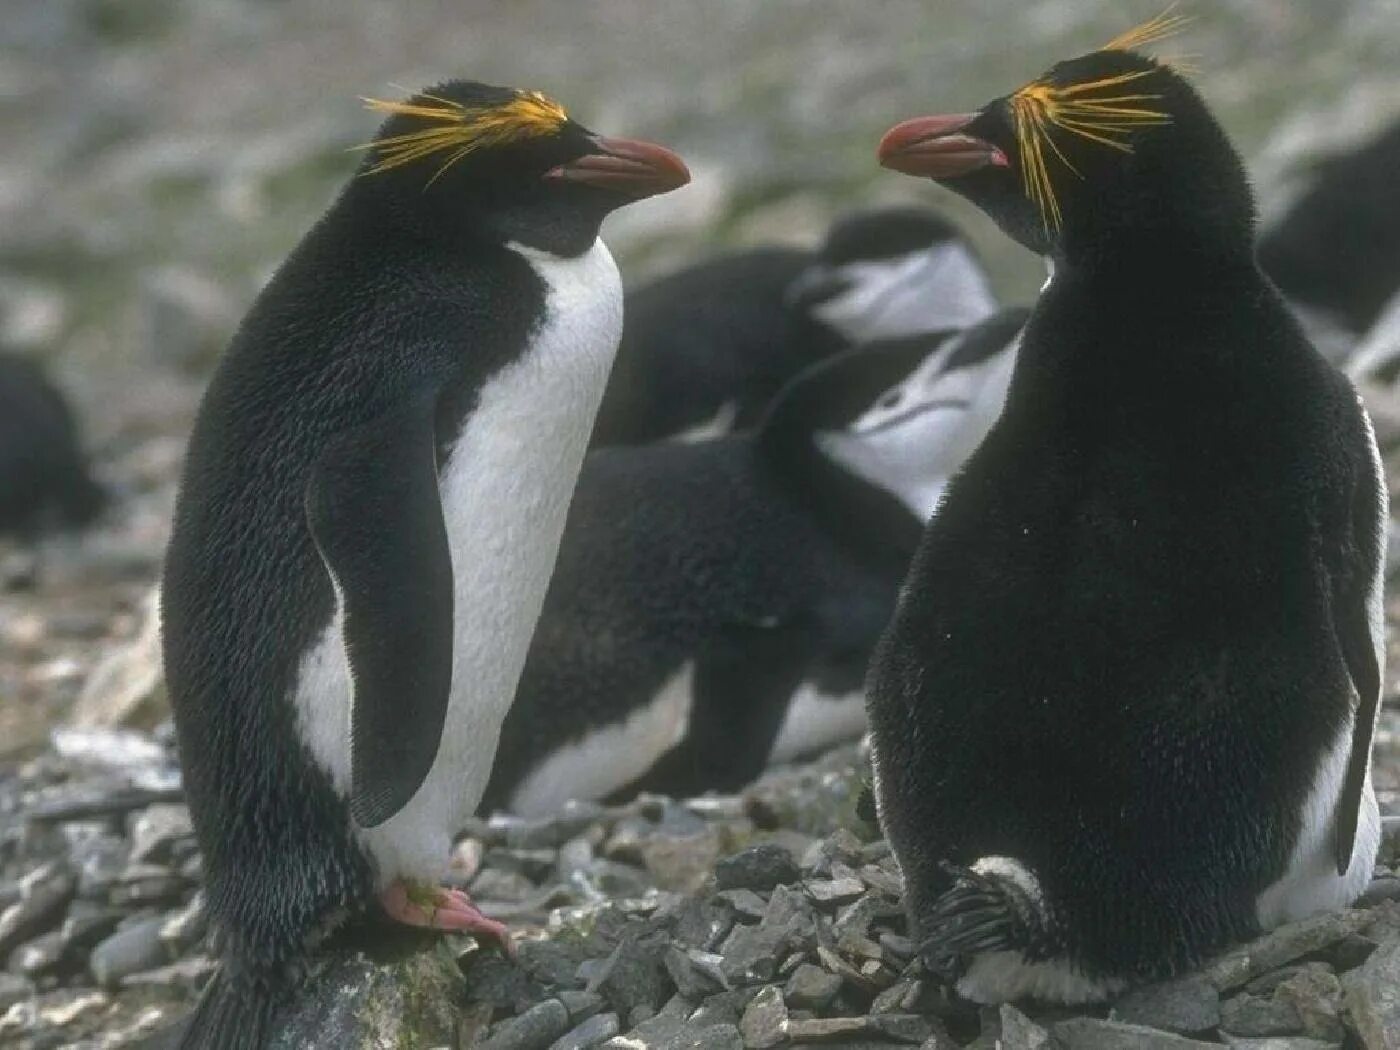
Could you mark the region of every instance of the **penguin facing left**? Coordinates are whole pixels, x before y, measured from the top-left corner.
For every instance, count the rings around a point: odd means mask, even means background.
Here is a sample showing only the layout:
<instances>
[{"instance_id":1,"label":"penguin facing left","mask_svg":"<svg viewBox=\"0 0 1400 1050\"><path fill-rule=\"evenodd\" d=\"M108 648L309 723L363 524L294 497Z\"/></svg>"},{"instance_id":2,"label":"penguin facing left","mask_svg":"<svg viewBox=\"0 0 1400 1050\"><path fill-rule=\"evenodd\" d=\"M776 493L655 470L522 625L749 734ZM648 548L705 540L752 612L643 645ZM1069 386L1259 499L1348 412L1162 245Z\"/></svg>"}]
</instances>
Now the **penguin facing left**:
<instances>
[{"instance_id":1,"label":"penguin facing left","mask_svg":"<svg viewBox=\"0 0 1400 1050\"><path fill-rule=\"evenodd\" d=\"M571 491L619 335L622 300L618 274L598 227L617 206L684 185L689 175L677 156L653 144L596 135L542 94L453 80L402 102L369 102L387 117L358 172L261 293L221 361L202 402L189 446L163 582L164 655L191 811L205 861L207 908L223 962L182 1035L186 1048L262 1047L279 999L312 945L343 920L373 912L413 925L504 936L462 893L440 889L452 840L481 794L549 576Z\"/></svg>"},{"instance_id":2,"label":"penguin facing left","mask_svg":"<svg viewBox=\"0 0 1400 1050\"><path fill-rule=\"evenodd\" d=\"M875 793L881 823L902 869L910 920L925 963L972 999L1097 1000L1133 983L1166 977L1261 929L1351 903L1369 883L1380 835L1369 760L1380 700L1384 651L1381 578L1386 493L1374 436L1353 389L1310 345L1254 258L1252 196L1238 157L1203 101L1178 73L1134 50L1171 27L1168 18L1067 62L973 114L919 118L891 128L879 150L886 167L934 179L971 199L1019 243L1054 260L1053 275L1027 323L1003 413L947 492L913 562L898 608L872 662L869 696Z\"/></svg>"}]
</instances>

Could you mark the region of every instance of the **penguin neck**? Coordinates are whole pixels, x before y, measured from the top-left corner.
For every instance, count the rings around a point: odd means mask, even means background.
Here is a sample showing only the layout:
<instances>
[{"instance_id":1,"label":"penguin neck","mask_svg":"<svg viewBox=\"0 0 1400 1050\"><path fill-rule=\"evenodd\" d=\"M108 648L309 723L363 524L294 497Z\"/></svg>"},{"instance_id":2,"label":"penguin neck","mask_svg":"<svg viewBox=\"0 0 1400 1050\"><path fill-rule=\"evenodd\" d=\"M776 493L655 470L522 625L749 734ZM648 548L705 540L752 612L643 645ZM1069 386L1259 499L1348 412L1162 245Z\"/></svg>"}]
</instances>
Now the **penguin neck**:
<instances>
[{"instance_id":1,"label":"penguin neck","mask_svg":"<svg viewBox=\"0 0 1400 1050\"><path fill-rule=\"evenodd\" d=\"M817 445L813 431L796 425L781 425L781 421L764 427L754 438L753 449L758 468L789 501L795 504L858 561L879 571L902 576L919 542L923 524L895 495L837 463Z\"/></svg>"}]
</instances>

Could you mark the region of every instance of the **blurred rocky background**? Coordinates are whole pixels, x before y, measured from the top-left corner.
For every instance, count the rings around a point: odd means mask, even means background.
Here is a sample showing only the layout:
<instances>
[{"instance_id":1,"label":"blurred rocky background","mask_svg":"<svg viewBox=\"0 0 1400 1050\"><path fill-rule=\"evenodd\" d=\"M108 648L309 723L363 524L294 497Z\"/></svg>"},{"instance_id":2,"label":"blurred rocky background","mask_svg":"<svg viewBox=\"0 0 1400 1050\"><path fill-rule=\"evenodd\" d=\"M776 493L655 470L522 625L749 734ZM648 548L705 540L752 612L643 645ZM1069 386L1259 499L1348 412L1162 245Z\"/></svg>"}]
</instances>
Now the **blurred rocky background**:
<instances>
[{"instance_id":1,"label":"blurred rocky background","mask_svg":"<svg viewBox=\"0 0 1400 1050\"><path fill-rule=\"evenodd\" d=\"M838 212L858 204L914 200L946 207L972 232L1007 302L1028 300L1044 277L1038 264L948 194L877 169L873 145L889 122L924 111L972 109L1062 58L1095 46L1161 7L1118 0L414 0L4 0L0 29L0 346L40 360L71 397L113 505L93 529L27 543L0 540L0 1022L0 1046L112 1045L149 1002L182 1002L208 971L196 949L198 867L169 751L149 592L158 572L185 434L208 371L253 295L349 174L376 121L357 102L459 75L546 90L595 128L650 137L678 148L696 175L687 189L615 216L605 232L630 281L730 244L814 241ZM441 1044L487 1034L499 1048L587 1047L631 1031L628 1046L771 1046L820 1042L1006 1046L1197 1046L1196 1037L1285 1050L1346 1045L1399 1046L1400 921L1382 902L1400 882L1376 890L1380 911L1353 914L1147 1004L1079 1020L959 1012L909 973L885 854L845 832L857 759L849 751L740 799L687 808L655 800L621 811L587 811L532 831L479 827L462 859L501 914L571 929L558 948L530 950L523 976L476 955L464 965L474 991ZM1400 0L1226 0L1181 8L1197 21L1162 52L1187 56L1198 83L1250 163L1266 218L1286 206L1316 157L1356 143L1400 114ZM1400 655L1393 643L1376 776L1384 811L1400 814ZM1400 402L1375 392L1382 441L1400 445ZM715 867L756 842L777 842L774 852ZM655 896L702 889L698 904Z\"/></svg>"}]
</instances>

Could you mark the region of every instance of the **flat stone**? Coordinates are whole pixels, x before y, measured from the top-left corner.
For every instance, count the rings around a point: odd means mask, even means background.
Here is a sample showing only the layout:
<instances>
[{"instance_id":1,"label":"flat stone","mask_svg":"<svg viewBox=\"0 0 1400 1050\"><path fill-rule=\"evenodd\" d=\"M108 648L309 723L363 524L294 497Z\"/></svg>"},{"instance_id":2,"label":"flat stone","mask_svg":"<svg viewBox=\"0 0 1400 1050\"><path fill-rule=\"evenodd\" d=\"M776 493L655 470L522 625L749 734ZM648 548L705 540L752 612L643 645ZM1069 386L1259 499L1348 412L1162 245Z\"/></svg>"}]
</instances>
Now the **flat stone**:
<instances>
[{"instance_id":1,"label":"flat stone","mask_svg":"<svg viewBox=\"0 0 1400 1050\"><path fill-rule=\"evenodd\" d=\"M113 932L124 916L121 911L93 902L79 899L70 904L67 916L60 929L65 950L73 956L88 952L91 948Z\"/></svg>"},{"instance_id":2,"label":"flat stone","mask_svg":"<svg viewBox=\"0 0 1400 1050\"><path fill-rule=\"evenodd\" d=\"M1366 1050L1396 1050L1400 1045L1400 941L1381 946L1359 969L1343 978L1346 1004L1356 1030Z\"/></svg>"},{"instance_id":3,"label":"flat stone","mask_svg":"<svg viewBox=\"0 0 1400 1050\"><path fill-rule=\"evenodd\" d=\"M767 909L767 902L754 891L746 888L721 891L716 895L717 899L723 900L732 906L737 914L748 919L756 920L761 919Z\"/></svg>"},{"instance_id":4,"label":"flat stone","mask_svg":"<svg viewBox=\"0 0 1400 1050\"><path fill-rule=\"evenodd\" d=\"M933 1034L933 1029L928 1019L915 1014L899 1013L885 1013L881 1014L872 1012L867 1018L868 1030L894 1042L916 1045L921 1044Z\"/></svg>"},{"instance_id":5,"label":"flat stone","mask_svg":"<svg viewBox=\"0 0 1400 1050\"><path fill-rule=\"evenodd\" d=\"M865 1017L833 1017L831 1018L791 1019L787 1026L787 1033L792 1042L848 1042L852 1036L865 1034L871 1030L869 1019Z\"/></svg>"},{"instance_id":6,"label":"flat stone","mask_svg":"<svg viewBox=\"0 0 1400 1050\"><path fill-rule=\"evenodd\" d=\"M750 1002L738 1026L745 1045L750 1050L767 1050L784 1041L787 1036L788 1012L781 992L776 986L770 985L761 988Z\"/></svg>"},{"instance_id":7,"label":"flat stone","mask_svg":"<svg viewBox=\"0 0 1400 1050\"><path fill-rule=\"evenodd\" d=\"M490 1037L480 1044L482 1050L545 1050L570 1031L570 1019L566 1007L557 999L548 999L537 1004L519 1016L505 1021L497 1026Z\"/></svg>"},{"instance_id":8,"label":"flat stone","mask_svg":"<svg viewBox=\"0 0 1400 1050\"><path fill-rule=\"evenodd\" d=\"M1130 990L1116 1001L1109 1015L1110 1020L1189 1035L1204 1032L1218 1027L1221 1019L1220 997L1215 985L1201 973L1194 973L1179 978Z\"/></svg>"},{"instance_id":9,"label":"flat stone","mask_svg":"<svg viewBox=\"0 0 1400 1050\"><path fill-rule=\"evenodd\" d=\"M1322 914L1276 929L1249 943L1227 952L1209 964L1203 972L1223 992L1242 986L1254 978L1302 957L1314 954L1364 929L1372 920L1368 912L1345 911Z\"/></svg>"},{"instance_id":10,"label":"flat stone","mask_svg":"<svg viewBox=\"0 0 1400 1050\"><path fill-rule=\"evenodd\" d=\"M1052 1046L1050 1034L1011 1004L1002 1004L1000 1008L1001 1032L1001 1050L1049 1050Z\"/></svg>"},{"instance_id":11,"label":"flat stone","mask_svg":"<svg viewBox=\"0 0 1400 1050\"><path fill-rule=\"evenodd\" d=\"M98 984L105 987L113 987L130 974L164 965L169 959L159 936L165 921L164 917L157 916L136 921L117 930L94 948L89 960L89 969Z\"/></svg>"},{"instance_id":12,"label":"flat stone","mask_svg":"<svg viewBox=\"0 0 1400 1050\"><path fill-rule=\"evenodd\" d=\"M720 860L714 867L715 886L720 890L745 889L755 891L771 891L776 885L796 883L801 877L799 869L790 852L782 846L771 843L762 843L747 848Z\"/></svg>"},{"instance_id":13,"label":"flat stone","mask_svg":"<svg viewBox=\"0 0 1400 1050\"><path fill-rule=\"evenodd\" d=\"M785 999L789 1008L818 1011L825 1009L840 991L842 984L840 977L821 968L804 962L793 972L785 988Z\"/></svg>"},{"instance_id":14,"label":"flat stone","mask_svg":"<svg viewBox=\"0 0 1400 1050\"><path fill-rule=\"evenodd\" d=\"M692 1026L698 1028L721 1024L738 1025L757 990L755 987L740 987L713 995L700 1004L688 1018L688 1023Z\"/></svg>"},{"instance_id":15,"label":"flat stone","mask_svg":"<svg viewBox=\"0 0 1400 1050\"><path fill-rule=\"evenodd\" d=\"M619 1017L614 1013L600 1013L589 1018L559 1038L549 1046L549 1050L587 1050L607 1041L618 1034L620 1027Z\"/></svg>"},{"instance_id":16,"label":"flat stone","mask_svg":"<svg viewBox=\"0 0 1400 1050\"><path fill-rule=\"evenodd\" d=\"M563 989L557 993L557 997L566 1007L572 1022L578 1023L600 1012L603 1006L603 1000L601 996L595 993L576 989Z\"/></svg>"},{"instance_id":17,"label":"flat stone","mask_svg":"<svg viewBox=\"0 0 1400 1050\"><path fill-rule=\"evenodd\" d=\"M691 999L700 1000L728 985L719 966L722 961L720 956L694 952L685 952L671 944L665 950L663 962L679 993ZM695 956L712 959L714 964L702 967L697 962Z\"/></svg>"},{"instance_id":18,"label":"flat stone","mask_svg":"<svg viewBox=\"0 0 1400 1050\"><path fill-rule=\"evenodd\" d=\"M1226 1035L1228 1045L1236 1050L1340 1050L1340 1043L1295 1036L1252 1038L1243 1038Z\"/></svg>"},{"instance_id":19,"label":"flat stone","mask_svg":"<svg viewBox=\"0 0 1400 1050\"><path fill-rule=\"evenodd\" d=\"M860 898L865 891L865 884L858 878L841 878L826 880L814 880L806 883L807 893L820 904L825 905L846 903Z\"/></svg>"},{"instance_id":20,"label":"flat stone","mask_svg":"<svg viewBox=\"0 0 1400 1050\"><path fill-rule=\"evenodd\" d=\"M161 940L173 954L180 954L202 941L207 929L207 917L204 907L204 900L202 891L193 896L187 904L169 914L160 932Z\"/></svg>"},{"instance_id":21,"label":"flat stone","mask_svg":"<svg viewBox=\"0 0 1400 1050\"><path fill-rule=\"evenodd\" d=\"M619 1016L630 1018L638 1007L644 1008L648 1015L655 1012L671 991L671 981L664 964L667 945L663 937L651 936L644 939L632 937L622 940L587 986L588 990L598 992Z\"/></svg>"},{"instance_id":22,"label":"flat stone","mask_svg":"<svg viewBox=\"0 0 1400 1050\"><path fill-rule=\"evenodd\" d=\"M130 821L131 861L138 863L164 864L173 859L178 843L191 841L194 833L188 807L181 803L166 803L149 806Z\"/></svg>"},{"instance_id":23,"label":"flat stone","mask_svg":"<svg viewBox=\"0 0 1400 1050\"><path fill-rule=\"evenodd\" d=\"M1179 1035L1145 1027L1094 1018L1075 1018L1055 1023L1052 1027L1052 1034L1065 1050L1204 1050L1219 1044L1207 1043Z\"/></svg>"},{"instance_id":24,"label":"flat stone","mask_svg":"<svg viewBox=\"0 0 1400 1050\"><path fill-rule=\"evenodd\" d=\"M1242 1036L1264 1036L1300 1034L1302 1025L1297 1011L1290 1002L1243 993L1223 1002L1221 1009L1220 1029L1229 1033Z\"/></svg>"},{"instance_id":25,"label":"flat stone","mask_svg":"<svg viewBox=\"0 0 1400 1050\"><path fill-rule=\"evenodd\" d=\"M195 955L162 966L127 975L121 981L121 988L145 988L176 989L192 992L200 991L217 968L217 963L208 957Z\"/></svg>"}]
</instances>

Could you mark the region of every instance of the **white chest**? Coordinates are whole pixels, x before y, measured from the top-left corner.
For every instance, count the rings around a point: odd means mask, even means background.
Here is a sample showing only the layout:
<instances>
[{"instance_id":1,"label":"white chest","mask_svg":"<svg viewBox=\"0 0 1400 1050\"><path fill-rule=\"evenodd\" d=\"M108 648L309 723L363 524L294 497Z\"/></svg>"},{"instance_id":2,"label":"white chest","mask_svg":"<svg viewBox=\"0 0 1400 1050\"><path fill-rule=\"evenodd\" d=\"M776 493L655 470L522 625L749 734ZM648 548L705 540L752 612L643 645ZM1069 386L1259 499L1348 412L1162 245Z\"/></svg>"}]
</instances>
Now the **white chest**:
<instances>
[{"instance_id":1,"label":"white chest","mask_svg":"<svg viewBox=\"0 0 1400 1050\"><path fill-rule=\"evenodd\" d=\"M377 862L381 881L402 875L428 880L444 869L451 838L477 806L489 774L503 720L512 700L553 567L569 501L621 332L621 283L607 246L599 241L576 259L562 259L514 246L547 285L546 313L524 353L487 380L439 470L439 487L453 571L454 615L452 687L436 759L420 789L403 809L378 827L359 831L361 841ZM342 793L349 790L349 718L351 690L338 610L320 645L304 662L297 696L302 732Z\"/></svg>"}]
</instances>

